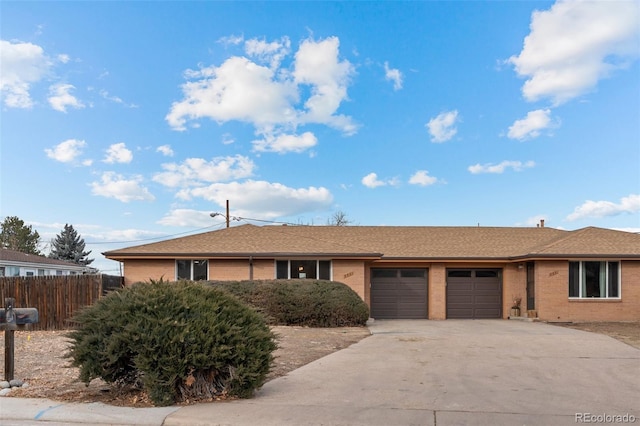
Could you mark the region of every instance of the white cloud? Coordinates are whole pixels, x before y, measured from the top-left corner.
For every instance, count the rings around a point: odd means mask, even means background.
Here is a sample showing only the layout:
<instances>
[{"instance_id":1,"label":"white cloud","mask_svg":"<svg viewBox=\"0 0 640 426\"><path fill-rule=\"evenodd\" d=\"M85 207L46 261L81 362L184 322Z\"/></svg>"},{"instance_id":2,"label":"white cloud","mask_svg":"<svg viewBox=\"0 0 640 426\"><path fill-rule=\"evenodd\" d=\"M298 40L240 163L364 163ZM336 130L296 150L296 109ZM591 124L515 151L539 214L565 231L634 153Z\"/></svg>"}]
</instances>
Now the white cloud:
<instances>
[{"instance_id":1,"label":"white cloud","mask_svg":"<svg viewBox=\"0 0 640 426\"><path fill-rule=\"evenodd\" d=\"M211 226L216 224L210 215L213 211L202 211L190 209L173 209L161 219L157 223L161 225L172 226L178 226L196 228Z\"/></svg>"},{"instance_id":2,"label":"white cloud","mask_svg":"<svg viewBox=\"0 0 640 426\"><path fill-rule=\"evenodd\" d=\"M60 54L58 55L57 56L57 60L60 62L64 64L68 63L70 60L70 56L67 54Z\"/></svg>"},{"instance_id":3,"label":"white cloud","mask_svg":"<svg viewBox=\"0 0 640 426\"><path fill-rule=\"evenodd\" d=\"M235 140L231 134L227 133L226 133L222 135L222 143L225 145L229 145L235 143Z\"/></svg>"},{"instance_id":4,"label":"white cloud","mask_svg":"<svg viewBox=\"0 0 640 426\"><path fill-rule=\"evenodd\" d=\"M111 95L107 90L103 89L99 91L99 95L103 98L109 101L119 104L123 105L129 108L136 108L139 107L135 104L130 103L132 104L127 103L121 98L120 97Z\"/></svg>"},{"instance_id":5,"label":"white cloud","mask_svg":"<svg viewBox=\"0 0 640 426\"><path fill-rule=\"evenodd\" d=\"M244 48L261 62L267 61L270 66L264 66L245 57L231 56L219 66L214 65L196 70L186 70L185 77L189 80L182 85L183 99L173 103L165 119L174 130L185 130L188 123L203 118L209 118L220 123L235 120L253 124L257 135L275 135L287 133L303 123L323 124L337 129L348 135L357 132L357 126L350 117L336 113L340 105L347 97L347 90L354 67L346 60L339 61L339 41L335 36L320 41L306 40L302 42L294 56L292 66L279 66L289 53L289 42L287 38L272 42L249 40ZM307 99L301 99L301 92L310 94Z\"/></svg>"},{"instance_id":6,"label":"white cloud","mask_svg":"<svg viewBox=\"0 0 640 426\"><path fill-rule=\"evenodd\" d=\"M635 214L640 212L640 194L630 194L629 196L621 198L620 203L617 204L610 201L594 201L588 200L581 205L575 208L573 213L569 214L565 220L572 221L585 218L598 218L618 215L625 213Z\"/></svg>"},{"instance_id":7,"label":"white cloud","mask_svg":"<svg viewBox=\"0 0 640 426\"><path fill-rule=\"evenodd\" d=\"M627 227L623 228L610 228L612 229L625 232L640 234L640 227Z\"/></svg>"},{"instance_id":8,"label":"white cloud","mask_svg":"<svg viewBox=\"0 0 640 426\"><path fill-rule=\"evenodd\" d=\"M527 168L531 168L535 166L535 161L528 161L524 163L520 161L511 161L505 160L498 164L493 164L489 163L485 164L476 164L468 167L468 171L474 174L488 173L501 174L508 169L512 169L515 171L521 171Z\"/></svg>"},{"instance_id":9,"label":"white cloud","mask_svg":"<svg viewBox=\"0 0 640 426\"><path fill-rule=\"evenodd\" d=\"M530 111L524 119L516 120L513 125L509 127L508 138L522 140L538 137L542 129L543 130L555 126L551 121L551 109L538 109L540 110Z\"/></svg>"},{"instance_id":10,"label":"white cloud","mask_svg":"<svg viewBox=\"0 0 640 426\"><path fill-rule=\"evenodd\" d=\"M552 100L554 104L561 104L593 89L600 79L607 77L615 70L627 66L630 59L638 56L640 27L640 7L638 1L565 1L559 0L549 10L533 12L530 26L531 32L525 39L523 48L519 55L510 57L507 61L514 65L516 72L527 79L521 90L526 100L531 101L547 98Z\"/></svg>"},{"instance_id":11,"label":"white cloud","mask_svg":"<svg viewBox=\"0 0 640 426\"><path fill-rule=\"evenodd\" d=\"M117 143L113 144L107 149L105 158L103 161L110 164L117 163L130 163L133 158L133 153L128 149L126 147L125 143Z\"/></svg>"},{"instance_id":12,"label":"white cloud","mask_svg":"<svg viewBox=\"0 0 640 426\"><path fill-rule=\"evenodd\" d=\"M385 62L384 65L385 72L385 76L386 80L393 82L394 90L398 90L402 89L403 85L403 76L399 69L395 69L389 68L388 62Z\"/></svg>"},{"instance_id":13,"label":"white cloud","mask_svg":"<svg viewBox=\"0 0 640 426\"><path fill-rule=\"evenodd\" d=\"M226 181L250 177L253 173L255 165L249 158L239 155L231 157L217 157L208 162L201 158L190 158L179 164L174 163L162 164L162 168L166 171L155 174L153 178L154 181L169 187L177 187L198 186L207 183Z\"/></svg>"},{"instance_id":14,"label":"white cloud","mask_svg":"<svg viewBox=\"0 0 640 426\"><path fill-rule=\"evenodd\" d=\"M46 56L42 47L31 43L11 42L0 39L0 92L3 97L3 101L5 106L13 108L29 108L34 105L29 92L32 84L38 82L48 73L52 63L50 59Z\"/></svg>"},{"instance_id":15,"label":"white cloud","mask_svg":"<svg viewBox=\"0 0 640 426\"><path fill-rule=\"evenodd\" d=\"M109 198L113 198L126 203L132 201L153 201L155 198L146 187L142 186L143 179L142 176L134 176L129 179L124 178L123 176L112 172L103 173L99 182L92 182L90 185L92 189L92 194Z\"/></svg>"},{"instance_id":16,"label":"white cloud","mask_svg":"<svg viewBox=\"0 0 640 426\"><path fill-rule=\"evenodd\" d=\"M315 146L317 143L317 138L312 132L306 132L301 135L290 134L272 135L265 135L265 139L253 141L254 151L261 152L276 152L281 154L289 152L293 152L300 153Z\"/></svg>"},{"instance_id":17,"label":"white cloud","mask_svg":"<svg viewBox=\"0 0 640 426\"><path fill-rule=\"evenodd\" d=\"M244 36L240 35L241 36L236 36L233 35L229 36L221 37L217 42L222 44L226 46L234 45L238 45L242 43L244 40Z\"/></svg>"},{"instance_id":18,"label":"white cloud","mask_svg":"<svg viewBox=\"0 0 640 426\"><path fill-rule=\"evenodd\" d=\"M374 188L382 186L397 186L401 183L398 178L394 178L383 180L378 179L377 174L372 172L367 175L361 179L361 183L365 186L369 188Z\"/></svg>"},{"instance_id":19,"label":"white cloud","mask_svg":"<svg viewBox=\"0 0 640 426\"><path fill-rule=\"evenodd\" d=\"M258 65L246 58L238 57L231 57L218 67L213 66L196 71L187 71L186 75L195 80L182 84L184 99L179 102L174 102L166 119L173 130L185 130L188 121L203 118L208 118L220 122L235 120L252 123L259 129L277 124L295 123L296 115L291 103L297 100L298 95L295 85L289 81L277 81L274 72L270 68Z\"/></svg>"},{"instance_id":20,"label":"white cloud","mask_svg":"<svg viewBox=\"0 0 640 426\"><path fill-rule=\"evenodd\" d=\"M429 175L429 172L425 170L419 170L411 176L408 183L423 186L429 186L434 184L438 182L437 178Z\"/></svg>"},{"instance_id":21,"label":"white cloud","mask_svg":"<svg viewBox=\"0 0 640 426\"><path fill-rule=\"evenodd\" d=\"M262 219L270 219L295 215L316 210L325 210L331 206L333 197L329 190L323 187L293 188L277 183L249 180L244 182L217 183L204 187L181 191L179 196L184 199L189 199L193 197L198 197L216 203L220 206L225 206L227 200L231 200L233 208L233 216Z\"/></svg>"},{"instance_id":22,"label":"white cloud","mask_svg":"<svg viewBox=\"0 0 640 426\"><path fill-rule=\"evenodd\" d=\"M251 39L245 41L245 52L250 56L255 58L264 63L268 63L271 69L277 69L280 65L282 61L290 52L290 41L288 37L282 37L280 41L266 42L265 40Z\"/></svg>"},{"instance_id":23,"label":"white cloud","mask_svg":"<svg viewBox=\"0 0 640 426\"><path fill-rule=\"evenodd\" d=\"M342 131L346 134L354 134L358 127L352 122L351 118L343 115L334 115L343 100L347 100L347 89L351 78L355 73L355 67L347 60L339 61L339 39L335 37L329 37L318 42L310 39L303 41L295 55L295 64L293 75L297 84L311 86L311 95L305 103L306 112L300 118L301 122L319 123L326 124Z\"/></svg>"},{"instance_id":24,"label":"white cloud","mask_svg":"<svg viewBox=\"0 0 640 426\"><path fill-rule=\"evenodd\" d=\"M452 111L444 112L433 118L426 124L430 134L432 142L441 143L450 140L457 133L457 129L455 126L458 121L458 113L457 109Z\"/></svg>"},{"instance_id":25,"label":"white cloud","mask_svg":"<svg viewBox=\"0 0 640 426\"><path fill-rule=\"evenodd\" d=\"M174 155L174 151L172 149L170 145L166 144L167 145L164 145L157 147L156 152L160 152L161 153L165 156L171 157Z\"/></svg>"},{"instance_id":26,"label":"white cloud","mask_svg":"<svg viewBox=\"0 0 640 426\"><path fill-rule=\"evenodd\" d=\"M50 149L48 148L44 150L48 157L56 161L67 163L73 162L76 158L82 154L82 150L86 145L85 140L69 139L64 141ZM86 165L86 159L83 164Z\"/></svg>"},{"instance_id":27,"label":"white cloud","mask_svg":"<svg viewBox=\"0 0 640 426\"><path fill-rule=\"evenodd\" d=\"M78 109L86 107L81 101L71 94L71 91L76 88L73 85L64 83L59 83L49 87L49 96L48 101L52 108L61 112L67 112L67 107L72 107Z\"/></svg>"}]
</instances>

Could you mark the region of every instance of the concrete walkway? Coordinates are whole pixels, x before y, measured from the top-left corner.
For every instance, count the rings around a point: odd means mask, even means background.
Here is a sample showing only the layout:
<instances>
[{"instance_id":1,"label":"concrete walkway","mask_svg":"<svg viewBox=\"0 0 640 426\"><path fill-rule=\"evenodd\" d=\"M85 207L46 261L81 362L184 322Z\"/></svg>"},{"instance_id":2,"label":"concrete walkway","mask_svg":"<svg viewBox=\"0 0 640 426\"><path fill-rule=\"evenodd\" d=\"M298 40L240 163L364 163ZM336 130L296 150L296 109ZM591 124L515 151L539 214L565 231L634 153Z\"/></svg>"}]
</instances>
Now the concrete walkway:
<instances>
[{"instance_id":1,"label":"concrete walkway","mask_svg":"<svg viewBox=\"0 0 640 426\"><path fill-rule=\"evenodd\" d=\"M605 336L539 323L494 320L480 321L458 320L436 321L394 321L374 321L370 327L373 335L348 348L325 357L266 384L253 399L222 403L207 403L178 408L127 409L89 404L47 410L36 419L33 415L36 409L22 411L21 401L39 401L0 398L0 424L34 424L44 420L60 423L190 425L436 425L576 425L577 416L594 423L598 416L633 416L640 424L640 350ZM65 410L70 413L66 417L53 415ZM94 416L86 412L94 405Z\"/></svg>"}]
</instances>

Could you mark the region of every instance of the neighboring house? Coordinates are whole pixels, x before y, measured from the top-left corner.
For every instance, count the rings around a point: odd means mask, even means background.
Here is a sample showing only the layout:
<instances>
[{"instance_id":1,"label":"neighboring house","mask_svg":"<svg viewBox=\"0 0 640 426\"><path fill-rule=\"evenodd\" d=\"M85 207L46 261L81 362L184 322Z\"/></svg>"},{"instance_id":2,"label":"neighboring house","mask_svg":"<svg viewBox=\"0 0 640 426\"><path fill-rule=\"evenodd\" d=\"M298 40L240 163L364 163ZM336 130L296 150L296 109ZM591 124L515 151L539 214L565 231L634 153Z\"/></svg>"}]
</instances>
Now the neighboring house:
<instances>
[{"instance_id":1,"label":"neighboring house","mask_svg":"<svg viewBox=\"0 0 640 426\"><path fill-rule=\"evenodd\" d=\"M29 254L7 249L0 249L0 277L35 276L68 275L73 275L86 273L90 272L91 268L73 263L49 258L44 256Z\"/></svg>"},{"instance_id":2,"label":"neighboring house","mask_svg":"<svg viewBox=\"0 0 640 426\"><path fill-rule=\"evenodd\" d=\"M514 298L521 298L522 313L552 321L597 320L640 320L640 234L591 227L570 231L543 227L435 227L401 226L264 226L244 225L180 238L106 252L105 257L124 263L125 284L154 279L233 280L291 278L329 279L345 283L370 305L372 318L508 318Z\"/></svg>"}]
</instances>

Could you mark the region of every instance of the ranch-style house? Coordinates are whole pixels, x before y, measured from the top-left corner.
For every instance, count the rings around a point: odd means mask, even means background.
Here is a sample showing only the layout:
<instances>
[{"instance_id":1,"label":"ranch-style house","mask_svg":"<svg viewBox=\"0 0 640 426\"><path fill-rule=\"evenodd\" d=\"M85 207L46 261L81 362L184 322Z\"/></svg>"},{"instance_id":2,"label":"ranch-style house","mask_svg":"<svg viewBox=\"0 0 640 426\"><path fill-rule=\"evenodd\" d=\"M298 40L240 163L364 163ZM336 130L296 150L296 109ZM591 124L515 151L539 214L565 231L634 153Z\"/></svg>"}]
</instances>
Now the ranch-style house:
<instances>
[{"instance_id":1,"label":"ranch-style house","mask_svg":"<svg viewBox=\"0 0 640 426\"><path fill-rule=\"evenodd\" d=\"M640 320L640 234L593 227L569 231L540 226L532 227L362 226L257 226L248 224L170 240L104 252L107 258L122 262L125 284L159 279L220 280L303 279L324 279L342 282L351 288L369 305L371 318L480 319L510 317L514 301L520 300L521 315L549 321L621 321Z\"/></svg>"}]
</instances>

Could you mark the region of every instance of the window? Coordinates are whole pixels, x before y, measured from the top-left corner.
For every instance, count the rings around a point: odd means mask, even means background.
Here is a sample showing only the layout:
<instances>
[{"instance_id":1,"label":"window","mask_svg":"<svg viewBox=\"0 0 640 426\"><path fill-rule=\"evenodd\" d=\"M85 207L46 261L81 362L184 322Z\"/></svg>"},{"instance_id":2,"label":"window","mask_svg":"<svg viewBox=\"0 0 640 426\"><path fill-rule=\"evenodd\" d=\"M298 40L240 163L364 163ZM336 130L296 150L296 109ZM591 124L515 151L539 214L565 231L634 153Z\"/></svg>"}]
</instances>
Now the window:
<instances>
[{"instance_id":1,"label":"window","mask_svg":"<svg viewBox=\"0 0 640 426\"><path fill-rule=\"evenodd\" d=\"M278 260L276 263L276 279L292 279L303 278L329 280L331 279L331 261L315 260Z\"/></svg>"},{"instance_id":2,"label":"window","mask_svg":"<svg viewBox=\"0 0 640 426\"><path fill-rule=\"evenodd\" d=\"M180 280L181 279L197 281L200 280L208 280L208 260L176 260L176 278Z\"/></svg>"},{"instance_id":3,"label":"window","mask_svg":"<svg viewBox=\"0 0 640 426\"><path fill-rule=\"evenodd\" d=\"M576 261L574 262L569 262L569 297L574 298L620 298L620 271L619 262L591 261Z\"/></svg>"},{"instance_id":4,"label":"window","mask_svg":"<svg viewBox=\"0 0 640 426\"><path fill-rule=\"evenodd\" d=\"M7 266L5 270L5 275L3 276L12 277L16 277L20 276L20 268L18 267L11 266Z\"/></svg>"}]
</instances>

